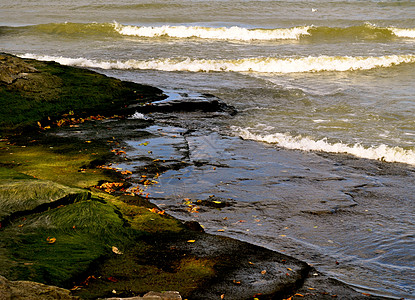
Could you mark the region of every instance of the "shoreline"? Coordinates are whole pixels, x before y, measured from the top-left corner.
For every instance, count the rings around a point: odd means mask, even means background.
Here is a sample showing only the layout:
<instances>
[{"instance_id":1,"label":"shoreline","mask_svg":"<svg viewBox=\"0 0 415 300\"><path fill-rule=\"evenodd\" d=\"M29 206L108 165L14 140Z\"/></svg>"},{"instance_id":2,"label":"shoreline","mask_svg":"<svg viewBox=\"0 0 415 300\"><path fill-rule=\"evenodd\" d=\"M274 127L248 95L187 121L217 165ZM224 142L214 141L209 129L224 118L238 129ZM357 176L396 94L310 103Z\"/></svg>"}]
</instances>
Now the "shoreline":
<instances>
[{"instance_id":1,"label":"shoreline","mask_svg":"<svg viewBox=\"0 0 415 300\"><path fill-rule=\"evenodd\" d=\"M194 223L181 223L148 202L143 192L135 193L112 185L106 193L102 193L106 183L120 182L128 186L128 175L110 168L97 170L97 166L107 166L109 162L125 161L124 141L126 137L145 143L147 137L140 132L130 133L127 129L144 129L158 121L150 120L134 120L123 118L109 119L105 117L87 120L84 114L74 114L61 118L69 119L67 126L50 125L43 123L48 114L43 116L41 125L31 124L32 131L28 133L21 132L2 141L2 173L3 184L7 181L35 180L32 174L40 175L37 180L50 180L48 171L37 172L35 166L27 165L22 161L29 154L42 150L41 156L58 156L69 161L84 151L82 164L72 165L72 172L65 176L74 176L78 180L70 181L70 185L89 190L90 198L61 202L69 210L77 205L86 205L100 213L110 213L110 220L116 220L120 227L113 230L122 236L117 242L124 247L102 247L82 273L85 279L82 289L73 291L74 295L90 294L86 299L95 299L97 292L105 287L105 297L115 294L125 297L144 293L127 289L133 286L128 277L124 278L127 273L142 287L154 285L147 290L165 290L166 286L181 288L179 292L190 299L216 298L224 295L225 299L246 299L254 297L261 299L281 299L291 297L295 299L331 299L335 295L344 299L383 299L378 297L359 293L347 286L320 273L305 263L288 256L233 239L202 233L201 228ZM2 223L0 234L13 232L20 234L18 230L29 228L39 220L32 210L27 208L24 217L13 211L6 223ZM138 174L147 180L157 180L156 174L174 168L179 161L173 161L164 165L156 158L152 161L147 160ZM233 109L219 105L215 98L211 98L215 101L209 113L230 113ZM143 273L146 267L151 269L144 278L131 271L132 264ZM27 260L22 267L36 272L36 261ZM123 104L130 114L138 108L130 101ZM179 101L175 109L162 108L161 112L183 110L183 102ZM40 209L40 215L58 211L63 208L46 206L51 211ZM58 246L61 239L57 238L56 243L42 242L41 247ZM59 184L68 183L68 178L55 174ZM164 97L156 93L149 93L147 100ZM66 227L60 234L63 240L68 235ZM148 106L144 110L160 111L160 108ZM85 225L85 231L80 233L88 235L91 228ZM134 245L125 240L134 235ZM190 110L200 110L200 102ZM104 233L109 223L101 224ZM83 243L73 243L73 250ZM28 80L25 74L16 79ZM112 114L114 109L103 109ZM97 180L95 185L84 185ZM122 285L123 293L117 292ZM15 157L20 153L20 161ZM90 176L86 181L83 175ZM143 251L142 247L152 250ZM136 257L142 257L138 263ZM77 279L81 275L75 272ZM183 282L170 283L175 280Z\"/></svg>"}]
</instances>

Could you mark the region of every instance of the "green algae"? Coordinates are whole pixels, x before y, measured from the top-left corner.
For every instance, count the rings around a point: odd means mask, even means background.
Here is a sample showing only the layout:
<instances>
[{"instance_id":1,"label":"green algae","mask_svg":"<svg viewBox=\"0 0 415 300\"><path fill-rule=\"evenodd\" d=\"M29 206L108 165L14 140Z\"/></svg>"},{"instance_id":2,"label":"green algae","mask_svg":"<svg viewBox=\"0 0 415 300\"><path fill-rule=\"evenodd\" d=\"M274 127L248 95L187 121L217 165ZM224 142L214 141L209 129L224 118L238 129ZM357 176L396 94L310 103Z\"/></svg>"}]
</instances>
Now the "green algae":
<instances>
[{"instance_id":1,"label":"green algae","mask_svg":"<svg viewBox=\"0 0 415 300\"><path fill-rule=\"evenodd\" d=\"M3 165L0 169L0 173L5 196L4 201L17 203L16 208L26 202L31 207L42 203L42 189L46 204L52 195L51 190L58 189L56 198L65 197L61 190L79 192L80 197L72 201L62 201L58 207L43 206L43 210L15 216L8 224L4 224L0 231L0 274L12 280L29 280L69 288L78 285L82 287L73 293L87 299L113 295L113 289L126 296L142 294L149 291L178 290L183 295L189 294L200 286L214 275L214 261L192 256L169 247L170 241L181 240L188 234L181 222L165 214L142 197L127 195L114 195L102 192L94 188L87 190L72 187L87 187L85 177L89 173L94 176L90 183L112 177L99 170L86 168L96 159L105 158L109 149L93 141L87 145L95 155L80 153L78 149L86 147L83 142L66 143L67 139L61 137L60 141L24 146L4 141L0 143L4 151L0 155ZM98 278L87 285L77 279L90 277ZM10 187L14 185L17 189L12 193ZM116 277L116 282L107 279Z\"/></svg>"},{"instance_id":2,"label":"green algae","mask_svg":"<svg viewBox=\"0 0 415 300\"><path fill-rule=\"evenodd\" d=\"M42 213L30 215L16 220L2 231L0 237L1 243L6 250L8 259L1 262L2 275L13 280L30 280L55 285L69 287L72 283L71 279L86 271L93 262L110 253L113 245L121 249L131 242L131 238L134 234L124 222L114 206L98 201L99 199L93 198L90 200L79 202L49 210Z\"/></svg>"},{"instance_id":3,"label":"green algae","mask_svg":"<svg viewBox=\"0 0 415 300\"><path fill-rule=\"evenodd\" d=\"M9 168L0 170L0 174L7 175L7 170L9 170L11 176L12 172L16 174L25 174L27 178L34 178L51 181L65 185L74 187L83 188L95 185L101 180L111 181L115 178L103 170L85 168L91 161L108 157L108 148L100 146L93 146L80 141L72 142L62 138L60 144L49 143L46 145L28 145L14 145L4 141L0 143L0 160L2 165Z\"/></svg>"},{"instance_id":4,"label":"green algae","mask_svg":"<svg viewBox=\"0 0 415 300\"><path fill-rule=\"evenodd\" d=\"M90 197L90 193L85 190L71 188L49 181L25 179L19 180L3 180L0 184L0 222L16 213L34 210L39 206L52 204L59 200L62 203L79 201Z\"/></svg>"},{"instance_id":5,"label":"green algae","mask_svg":"<svg viewBox=\"0 0 415 300\"><path fill-rule=\"evenodd\" d=\"M0 65L6 61L6 73L0 74L0 129L3 133L0 143L0 206L4 208L0 230L0 274L11 280L29 280L69 288L78 286L73 293L88 299L114 295L113 290L119 295L132 296L151 291L176 290L186 296L206 282L215 274L215 260L198 257L176 249L174 243L185 243L191 236L182 223L159 210L144 198L116 193L110 194L99 191L95 188L101 182L123 181L121 174L95 167L117 157L109 151L113 145L107 143L105 139L87 140L57 136L51 130L39 132L39 121L44 128L68 113L77 118L91 114L111 115L125 110L126 106L163 98L160 89L122 81L82 69L62 66L52 62L42 62L0 54ZM37 130L14 130L25 128L29 125ZM9 132L9 137L4 136L4 132Z\"/></svg>"},{"instance_id":6,"label":"green algae","mask_svg":"<svg viewBox=\"0 0 415 300\"><path fill-rule=\"evenodd\" d=\"M128 105L146 102L152 99L163 97L160 89L130 82L126 82L85 69L63 66L54 62L45 62L28 59L23 59L4 53L0 53L0 67L4 66L1 72L8 73L6 78L0 78L0 128L17 128L35 124L48 118L57 119L63 114L71 111L78 115L84 115L110 112L114 113L119 112Z\"/></svg>"}]
</instances>

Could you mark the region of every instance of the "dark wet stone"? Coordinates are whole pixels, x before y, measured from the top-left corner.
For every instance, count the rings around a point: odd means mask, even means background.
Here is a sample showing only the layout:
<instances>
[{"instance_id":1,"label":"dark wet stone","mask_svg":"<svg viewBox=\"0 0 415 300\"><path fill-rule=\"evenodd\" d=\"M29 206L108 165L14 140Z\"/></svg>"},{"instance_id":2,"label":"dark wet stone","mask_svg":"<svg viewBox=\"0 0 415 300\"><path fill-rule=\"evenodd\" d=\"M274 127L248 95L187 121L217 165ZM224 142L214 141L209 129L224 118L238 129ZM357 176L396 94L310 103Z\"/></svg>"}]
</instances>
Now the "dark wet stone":
<instances>
[{"instance_id":1,"label":"dark wet stone","mask_svg":"<svg viewBox=\"0 0 415 300\"><path fill-rule=\"evenodd\" d=\"M184 221L184 226L188 229L194 231L200 232L204 232L204 230L203 228L198 222L194 221L186 221L185 223Z\"/></svg>"},{"instance_id":2,"label":"dark wet stone","mask_svg":"<svg viewBox=\"0 0 415 300\"><path fill-rule=\"evenodd\" d=\"M191 98L170 100L166 100L154 102L143 105L136 104L128 106L131 110L133 107L137 111L143 113L148 113L161 112L165 113L180 112L193 112L197 111L206 112L225 112L231 115L235 115L237 113L235 108L229 105L228 105L218 98L212 95L205 94L203 98L196 98L198 99Z\"/></svg>"}]
</instances>

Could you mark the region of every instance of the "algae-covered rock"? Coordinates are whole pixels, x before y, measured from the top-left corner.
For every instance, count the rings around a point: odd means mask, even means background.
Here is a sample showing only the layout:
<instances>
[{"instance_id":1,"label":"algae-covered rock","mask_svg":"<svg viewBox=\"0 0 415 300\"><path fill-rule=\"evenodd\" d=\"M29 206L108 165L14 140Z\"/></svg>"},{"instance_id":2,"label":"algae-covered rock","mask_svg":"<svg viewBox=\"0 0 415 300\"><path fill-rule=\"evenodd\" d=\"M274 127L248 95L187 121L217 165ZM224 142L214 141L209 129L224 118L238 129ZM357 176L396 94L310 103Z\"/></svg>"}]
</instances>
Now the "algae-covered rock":
<instances>
[{"instance_id":1,"label":"algae-covered rock","mask_svg":"<svg viewBox=\"0 0 415 300\"><path fill-rule=\"evenodd\" d=\"M20 214L34 210L42 206L46 207L52 205L56 206L60 204L70 203L87 199L91 196L88 191L69 187L49 181L35 180L27 180L3 180L0 184L0 223L15 214Z\"/></svg>"},{"instance_id":2,"label":"algae-covered rock","mask_svg":"<svg viewBox=\"0 0 415 300\"><path fill-rule=\"evenodd\" d=\"M0 230L0 275L4 276L10 280L29 280L64 287L73 287L73 279L88 270L92 264L106 255L115 255L111 247L116 247L122 252L133 239L134 233L125 225L125 221L115 207L99 198L93 197L88 200L80 201L67 205L62 205L52 209L18 218Z\"/></svg>"},{"instance_id":3,"label":"algae-covered rock","mask_svg":"<svg viewBox=\"0 0 415 300\"><path fill-rule=\"evenodd\" d=\"M71 296L70 291L58 287L52 286L48 286L40 283L24 281L9 281L4 277L0 275L0 300L21 300L25 299L50 300L56 299L67 300L78 299L78 297Z\"/></svg>"},{"instance_id":4,"label":"algae-covered rock","mask_svg":"<svg viewBox=\"0 0 415 300\"><path fill-rule=\"evenodd\" d=\"M46 62L20 58L6 53L0 53L0 128L15 128L34 124L45 120L57 118L64 113L73 112L77 115L96 114L120 114L128 105L163 99L165 97L160 89L153 87L111 78L93 71L74 67L64 66L54 62Z\"/></svg>"}]
</instances>

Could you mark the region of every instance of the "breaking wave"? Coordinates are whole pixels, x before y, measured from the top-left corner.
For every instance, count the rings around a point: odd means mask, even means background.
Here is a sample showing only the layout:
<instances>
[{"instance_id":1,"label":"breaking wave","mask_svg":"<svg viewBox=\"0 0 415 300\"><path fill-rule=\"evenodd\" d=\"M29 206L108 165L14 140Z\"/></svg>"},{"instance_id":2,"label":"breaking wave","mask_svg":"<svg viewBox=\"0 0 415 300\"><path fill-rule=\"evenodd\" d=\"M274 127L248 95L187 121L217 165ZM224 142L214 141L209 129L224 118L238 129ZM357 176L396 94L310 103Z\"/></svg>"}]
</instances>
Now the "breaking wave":
<instances>
[{"instance_id":1,"label":"breaking wave","mask_svg":"<svg viewBox=\"0 0 415 300\"><path fill-rule=\"evenodd\" d=\"M225 60L196 59L190 58L164 58L145 60L136 60L132 59L123 61L117 60L112 61L108 60L94 60L83 58L71 58L30 54L26 54L21 57L50 61L55 61L64 65L94 68L109 69L129 69L171 71L204 72L247 72L270 73L296 73L300 72L343 71L366 70L377 68L384 68L394 66L405 63L415 63L415 55L396 55L373 57L328 56L289 58L262 57Z\"/></svg>"},{"instance_id":2,"label":"breaking wave","mask_svg":"<svg viewBox=\"0 0 415 300\"><path fill-rule=\"evenodd\" d=\"M230 27L220 27L220 28L196 26L173 26L167 25L150 27L125 25L114 22L114 28L119 34L128 36L149 37L156 37L189 38L193 37L205 39L234 40L246 41L261 40L300 40L301 38L324 39L366 39L370 40L389 39L396 37L415 38L415 28L408 28L380 27L367 23L358 26L344 27L331 27L303 26L288 28L263 29L259 28L249 29L236 26Z\"/></svg>"},{"instance_id":3,"label":"breaking wave","mask_svg":"<svg viewBox=\"0 0 415 300\"><path fill-rule=\"evenodd\" d=\"M287 28L274 28L270 29L258 28L254 28L250 29L237 26L228 27L180 26L171 25L153 26L144 26L126 25L115 22L109 23L70 23L72 22L43 24L19 27L6 27L8 31L20 31L25 30L48 34L57 34L61 36L87 35L106 36L131 36L151 38L167 37L170 38L193 38L223 40L246 41L298 40L304 39L319 40L328 40L332 39L341 40L359 39L368 40L387 40L393 38L415 38L415 28L380 27L367 23L362 25L346 27L302 26Z\"/></svg>"},{"instance_id":4,"label":"breaking wave","mask_svg":"<svg viewBox=\"0 0 415 300\"><path fill-rule=\"evenodd\" d=\"M400 147L391 147L383 144L378 146L366 147L359 144L349 145L340 142L338 143L329 143L326 139L314 140L312 138L299 136L295 137L288 134L281 133L269 134L258 134L252 133L249 129L237 127L233 127L234 132L242 138L252 140L273 144L277 144L281 147L288 149L307 151L318 151L330 153L350 154L351 155L362 158L392 162L404 163L412 165L415 165L415 150L407 150Z\"/></svg>"},{"instance_id":5,"label":"breaking wave","mask_svg":"<svg viewBox=\"0 0 415 300\"><path fill-rule=\"evenodd\" d=\"M308 35L308 26L288 28L268 29L249 29L236 26L215 28L211 27L191 26L171 26L167 25L156 27L146 27L123 25L115 23L114 27L116 31L122 35L145 37L159 37L163 36L177 38L188 38L195 37L205 39L234 40L248 41L253 40L275 40L298 39L303 35Z\"/></svg>"}]
</instances>

